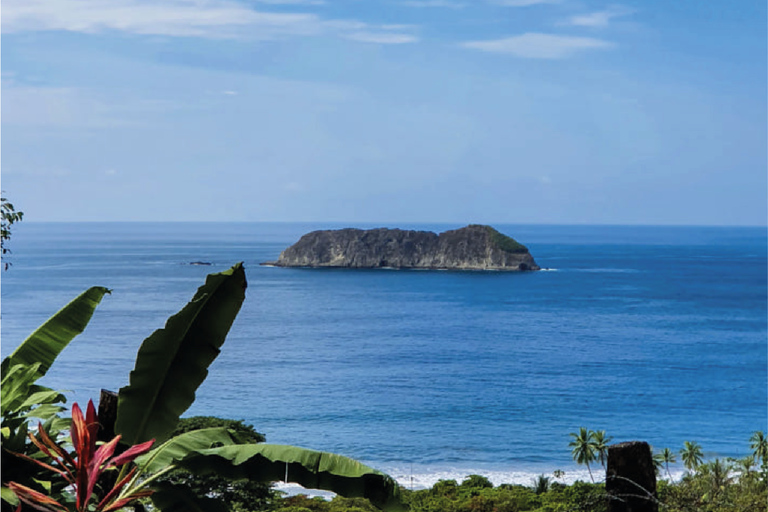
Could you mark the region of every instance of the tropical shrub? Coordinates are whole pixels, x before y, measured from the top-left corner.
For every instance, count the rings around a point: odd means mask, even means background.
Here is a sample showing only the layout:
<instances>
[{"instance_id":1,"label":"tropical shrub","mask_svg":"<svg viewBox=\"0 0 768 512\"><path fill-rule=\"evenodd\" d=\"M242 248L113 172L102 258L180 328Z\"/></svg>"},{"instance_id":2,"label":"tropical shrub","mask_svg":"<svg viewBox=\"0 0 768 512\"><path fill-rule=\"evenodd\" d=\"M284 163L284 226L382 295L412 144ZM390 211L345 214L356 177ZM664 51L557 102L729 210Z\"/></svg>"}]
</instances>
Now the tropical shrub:
<instances>
[{"instance_id":1,"label":"tropical shrub","mask_svg":"<svg viewBox=\"0 0 768 512\"><path fill-rule=\"evenodd\" d=\"M166 512L176 510L227 510L222 500L195 493L193 489L163 479L172 471L182 468L195 475L220 475L227 479L266 482L284 479L308 487L329 490L343 495L368 497L381 508L396 510L400 508L397 485L390 477L346 457L289 446L245 443L239 444L236 435L225 427L205 428L174 435L180 416L194 401L196 390L206 376L208 367L216 357L243 302L247 285L242 263L226 271L209 275L190 302L141 344L128 386L120 389L114 430L127 445L147 446L150 441L155 442L152 450L123 464L116 479L121 486L117 501L140 492L151 495L154 508ZM48 428L41 424L42 431L50 438L56 415L61 411L60 394L34 387L34 382L47 371L60 351L84 328L106 289L92 288L48 321L3 362L3 448L7 449L26 434L31 408L38 417L50 415ZM32 471L9 487L9 476L3 471L3 499L7 504L17 505L21 485L60 504L70 501L73 485L60 473L52 480L41 480ZM36 444L24 443L21 450L14 450L31 460L51 456ZM37 405L42 398L51 403ZM38 485L34 490L27 482Z\"/></svg>"},{"instance_id":2,"label":"tropical shrub","mask_svg":"<svg viewBox=\"0 0 768 512\"><path fill-rule=\"evenodd\" d=\"M228 504L230 510L236 512L254 512L272 509L277 494L268 483L246 480L230 480L217 475L209 475L205 476L197 475L183 469L176 469L160 479L159 483L182 486L192 490L195 495L201 496L205 495L219 499ZM173 437L189 432L211 428L226 428L236 444L258 443L266 441L264 435L258 432L250 425L246 424L241 420L230 420L207 416L197 416L189 418L182 418L172 434Z\"/></svg>"}]
</instances>

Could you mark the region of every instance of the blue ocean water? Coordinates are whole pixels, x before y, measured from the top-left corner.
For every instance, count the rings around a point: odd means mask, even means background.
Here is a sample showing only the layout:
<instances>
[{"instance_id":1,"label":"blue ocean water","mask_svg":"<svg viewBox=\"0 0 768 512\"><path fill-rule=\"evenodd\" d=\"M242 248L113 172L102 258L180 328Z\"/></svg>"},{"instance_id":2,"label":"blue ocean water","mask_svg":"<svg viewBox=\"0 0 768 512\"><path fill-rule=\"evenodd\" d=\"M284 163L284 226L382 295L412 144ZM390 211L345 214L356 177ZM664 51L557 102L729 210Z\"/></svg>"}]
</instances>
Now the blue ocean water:
<instances>
[{"instance_id":1,"label":"blue ocean water","mask_svg":"<svg viewBox=\"0 0 768 512\"><path fill-rule=\"evenodd\" d=\"M269 442L293 444L345 454L387 471L406 483L428 484L438 479L482 472L496 481L529 483L531 475L562 468L571 479L584 473L570 458L567 435L582 426L605 430L617 441L638 439L678 450L686 439L700 442L707 458L746 456L750 433L768 427L767 261L768 241L765 228L570 226L494 226L528 246L538 263L549 271L528 273L370 270L290 269L259 266L312 229L347 227L339 224L145 224L135 223L37 224L24 222L15 229L11 243L13 267L2 275L2 353L6 354L55 311L88 286L99 285L113 289L96 312L87 330L64 352L42 383L70 391L71 401L98 397L100 387L115 390L126 384L140 342L190 299L207 274L244 260L249 282L246 302L188 415L207 414L246 420L266 435ZM400 225L439 232L459 225ZM190 261L210 261L212 266L189 266Z\"/></svg>"}]
</instances>

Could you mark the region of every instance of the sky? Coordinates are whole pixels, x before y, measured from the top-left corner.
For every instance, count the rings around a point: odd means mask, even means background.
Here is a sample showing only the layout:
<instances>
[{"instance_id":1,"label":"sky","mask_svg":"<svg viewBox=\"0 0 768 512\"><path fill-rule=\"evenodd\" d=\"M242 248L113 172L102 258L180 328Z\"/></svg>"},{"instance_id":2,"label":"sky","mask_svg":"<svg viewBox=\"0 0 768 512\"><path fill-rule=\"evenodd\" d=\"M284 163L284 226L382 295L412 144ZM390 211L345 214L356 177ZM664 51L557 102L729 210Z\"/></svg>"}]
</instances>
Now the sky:
<instances>
[{"instance_id":1,"label":"sky","mask_svg":"<svg viewBox=\"0 0 768 512\"><path fill-rule=\"evenodd\" d=\"M1 189L29 221L281 221L419 223L766 225L768 214L766 1L758 0L716 1L472 0L3 0L1 13Z\"/></svg>"}]
</instances>

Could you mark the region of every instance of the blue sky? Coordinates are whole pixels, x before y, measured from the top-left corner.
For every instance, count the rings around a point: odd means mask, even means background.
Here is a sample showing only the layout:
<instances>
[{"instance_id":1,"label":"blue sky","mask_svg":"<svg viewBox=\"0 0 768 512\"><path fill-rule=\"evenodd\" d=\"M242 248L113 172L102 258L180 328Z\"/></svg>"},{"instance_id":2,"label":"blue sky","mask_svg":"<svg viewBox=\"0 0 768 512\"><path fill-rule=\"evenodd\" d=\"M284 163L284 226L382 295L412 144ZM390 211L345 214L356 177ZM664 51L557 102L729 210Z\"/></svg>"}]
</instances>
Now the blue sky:
<instances>
[{"instance_id":1,"label":"blue sky","mask_svg":"<svg viewBox=\"0 0 768 512\"><path fill-rule=\"evenodd\" d=\"M766 5L764 1L706 2L685 0L618 3L582 0L2 0L2 188L29 221L290 221L499 223L765 225L767 205Z\"/></svg>"}]
</instances>

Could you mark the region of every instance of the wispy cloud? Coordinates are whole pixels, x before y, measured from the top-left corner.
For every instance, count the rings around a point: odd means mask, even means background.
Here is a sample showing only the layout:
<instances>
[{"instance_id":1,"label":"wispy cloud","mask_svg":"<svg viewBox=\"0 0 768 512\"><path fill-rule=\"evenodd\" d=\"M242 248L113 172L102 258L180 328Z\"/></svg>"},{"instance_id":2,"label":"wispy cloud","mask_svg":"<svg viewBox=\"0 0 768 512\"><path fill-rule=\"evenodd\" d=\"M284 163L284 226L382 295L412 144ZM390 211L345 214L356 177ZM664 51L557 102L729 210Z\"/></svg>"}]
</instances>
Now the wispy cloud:
<instances>
[{"instance_id":1,"label":"wispy cloud","mask_svg":"<svg viewBox=\"0 0 768 512\"><path fill-rule=\"evenodd\" d=\"M613 7L608 9L574 16L560 23L560 25L567 25L599 28L608 26L614 18L625 16L633 13L634 11L628 8L622 7Z\"/></svg>"},{"instance_id":2,"label":"wispy cloud","mask_svg":"<svg viewBox=\"0 0 768 512\"><path fill-rule=\"evenodd\" d=\"M406 34L379 32L354 32L342 36L348 39L362 42L382 44L399 44L412 43L418 41L418 38L412 35Z\"/></svg>"},{"instance_id":3,"label":"wispy cloud","mask_svg":"<svg viewBox=\"0 0 768 512\"><path fill-rule=\"evenodd\" d=\"M411 7L430 8L444 8L459 9L464 8L466 4L459 2L448 0L407 0L400 3L403 5Z\"/></svg>"},{"instance_id":4,"label":"wispy cloud","mask_svg":"<svg viewBox=\"0 0 768 512\"><path fill-rule=\"evenodd\" d=\"M118 31L136 34L212 38L243 38L266 40L289 36L334 35L360 41L384 44L397 44L419 40L411 33L395 33L386 27L355 20L326 19L309 12L265 12L256 10L247 5L229 0L160 0L153 2L145 0L3 0L2 32L6 33L59 30L86 33L98 33L108 31ZM318 5L322 0L260 0L260 2L275 5ZM360 33L371 35L371 37L359 37Z\"/></svg>"},{"instance_id":5,"label":"wispy cloud","mask_svg":"<svg viewBox=\"0 0 768 512\"><path fill-rule=\"evenodd\" d=\"M528 33L517 36L493 40L462 42L463 47L489 52L508 54L525 58L548 59L559 59L569 57L582 50L609 48L614 44L600 39L585 37L578 37L539 33Z\"/></svg>"}]
</instances>

